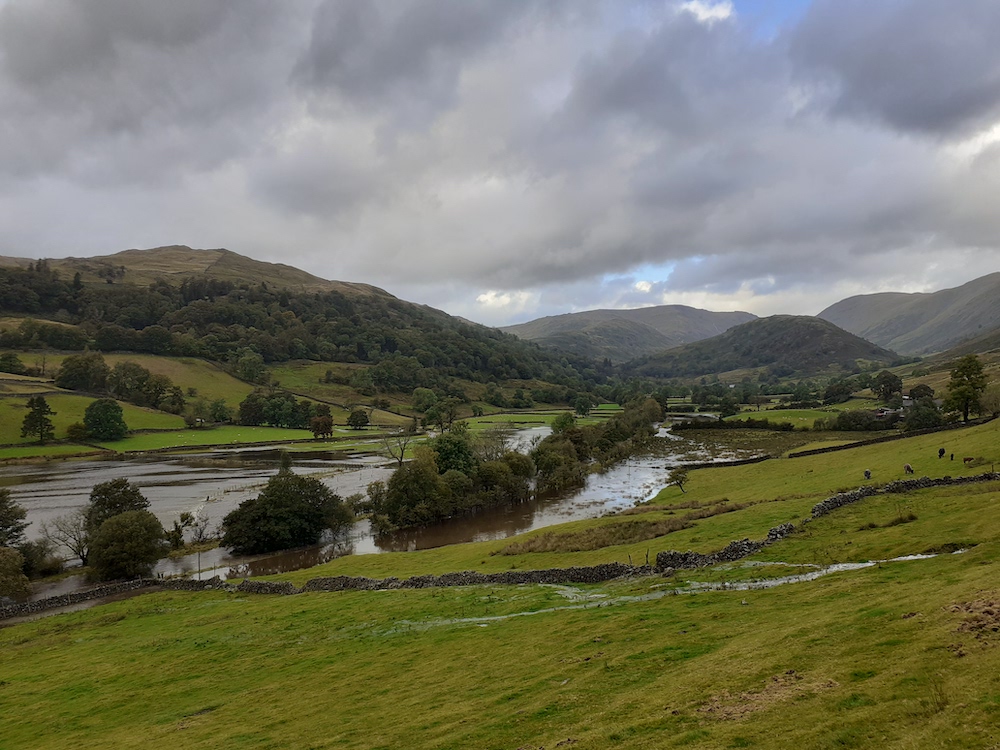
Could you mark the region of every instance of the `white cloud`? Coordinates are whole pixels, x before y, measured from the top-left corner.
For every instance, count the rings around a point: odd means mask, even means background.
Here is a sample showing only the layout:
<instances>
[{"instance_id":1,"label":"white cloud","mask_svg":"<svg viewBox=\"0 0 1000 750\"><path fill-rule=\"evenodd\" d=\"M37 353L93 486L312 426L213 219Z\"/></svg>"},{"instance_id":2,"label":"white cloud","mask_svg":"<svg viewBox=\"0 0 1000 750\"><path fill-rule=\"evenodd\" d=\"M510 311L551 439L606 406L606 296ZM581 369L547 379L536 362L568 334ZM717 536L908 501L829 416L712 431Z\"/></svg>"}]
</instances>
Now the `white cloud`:
<instances>
[{"instance_id":1,"label":"white cloud","mask_svg":"<svg viewBox=\"0 0 1000 750\"><path fill-rule=\"evenodd\" d=\"M699 22L711 25L717 22L729 19L735 12L733 4L728 0L723 0L722 2L712 3L701 0L689 0L680 5L680 10L688 13L695 17Z\"/></svg>"}]
</instances>

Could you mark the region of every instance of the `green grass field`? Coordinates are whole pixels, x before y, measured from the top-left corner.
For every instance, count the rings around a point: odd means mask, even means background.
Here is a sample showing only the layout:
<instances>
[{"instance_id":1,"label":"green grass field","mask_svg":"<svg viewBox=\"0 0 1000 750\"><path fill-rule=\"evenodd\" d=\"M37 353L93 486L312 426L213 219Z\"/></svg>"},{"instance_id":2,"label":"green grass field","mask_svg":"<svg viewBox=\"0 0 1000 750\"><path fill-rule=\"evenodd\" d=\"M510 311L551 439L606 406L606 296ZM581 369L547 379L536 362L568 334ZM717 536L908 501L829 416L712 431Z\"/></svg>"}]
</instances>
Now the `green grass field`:
<instances>
[{"instance_id":1,"label":"green grass field","mask_svg":"<svg viewBox=\"0 0 1000 750\"><path fill-rule=\"evenodd\" d=\"M189 389L195 389L198 396L202 396L210 400L223 399L234 408L253 390L253 386L230 375L211 362L195 358L180 358L132 353L124 354L103 354L104 358L109 367L113 367L120 362L129 361L136 363L154 373L166 376L187 395ZM64 358L71 355L66 353L56 354L46 353L46 369L50 374L55 372ZM18 353L26 365L34 362L35 353Z\"/></svg>"},{"instance_id":2,"label":"green grass field","mask_svg":"<svg viewBox=\"0 0 1000 750\"><path fill-rule=\"evenodd\" d=\"M47 403L55 413L51 418L55 427L56 439L66 438L66 429L71 424L83 421L84 413L87 407L95 399L66 392L45 396ZM125 421L130 430L171 430L183 428L184 422L182 417L121 402ZM20 437L21 426L25 415L27 398L8 397L0 399L0 443L15 443L30 444L32 439Z\"/></svg>"},{"instance_id":3,"label":"green grass field","mask_svg":"<svg viewBox=\"0 0 1000 750\"><path fill-rule=\"evenodd\" d=\"M121 452L156 450L170 448L181 448L192 446L218 445L223 447L235 444L248 443L277 442L312 439L312 433L307 430L256 426L227 425L218 427L195 429L182 429L170 432L150 433L129 436L119 441L100 443L104 448Z\"/></svg>"},{"instance_id":4,"label":"green grass field","mask_svg":"<svg viewBox=\"0 0 1000 750\"><path fill-rule=\"evenodd\" d=\"M656 576L589 586L477 586L442 589L307 594L285 597L206 592L154 594L0 629L0 748L218 747L277 748L744 748L992 748L1000 742L1000 589L995 569L1000 553L1000 481L873 497L829 514L749 559L759 567L736 563L665 578ZM516 539L680 516L695 508L728 503L743 508L694 521L691 527L653 540L579 552L498 554L512 539L415 552L344 557L316 568L276 577L297 582L325 574L408 575L470 569L542 568L642 558L663 549L710 551L742 537L759 538L775 524L805 518L815 501L859 484L867 467L878 485L903 476L903 463L912 463L919 476L967 475L1000 463L1000 420L985 425L815 456L692 471L684 493L672 486L632 512L559 526ZM960 546L967 552L876 565L764 590L688 592L691 582L732 585L833 563L885 559ZM960 460L936 459L939 446ZM963 456L976 457L978 466L965 467Z\"/></svg>"}]
</instances>

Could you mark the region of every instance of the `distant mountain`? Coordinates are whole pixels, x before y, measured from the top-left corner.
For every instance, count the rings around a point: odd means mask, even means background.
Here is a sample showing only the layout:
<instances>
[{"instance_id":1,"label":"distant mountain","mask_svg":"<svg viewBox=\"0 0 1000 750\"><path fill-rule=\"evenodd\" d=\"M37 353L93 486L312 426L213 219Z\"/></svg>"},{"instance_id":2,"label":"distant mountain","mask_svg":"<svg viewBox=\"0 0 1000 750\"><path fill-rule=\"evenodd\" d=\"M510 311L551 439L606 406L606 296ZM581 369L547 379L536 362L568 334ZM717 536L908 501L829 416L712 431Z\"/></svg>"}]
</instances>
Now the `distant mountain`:
<instances>
[{"instance_id":1,"label":"distant mountain","mask_svg":"<svg viewBox=\"0 0 1000 750\"><path fill-rule=\"evenodd\" d=\"M840 301L820 312L818 316L868 340L904 354L919 355L942 351L1000 325L1000 273L992 273L969 282L961 286L932 293L886 293L856 296Z\"/></svg>"},{"instance_id":2,"label":"distant mountain","mask_svg":"<svg viewBox=\"0 0 1000 750\"><path fill-rule=\"evenodd\" d=\"M291 266L254 260L225 249L194 249L180 244L149 249L131 249L109 255L84 258L73 257L46 260L48 267L62 276L72 278L75 273L80 273L82 282L104 282L116 284L148 285L160 279L176 284L188 278L205 277L238 283L267 284L274 287L296 291L315 292L336 291L349 294L374 294L390 296L382 290L370 285L326 280ZM0 256L0 267L26 268L33 263L32 259Z\"/></svg>"},{"instance_id":3,"label":"distant mountain","mask_svg":"<svg viewBox=\"0 0 1000 750\"><path fill-rule=\"evenodd\" d=\"M501 329L521 338L589 358L601 359L606 358L619 362L683 344L715 336L734 326L755 318L752 314L744 312L714 312L681 305L668 305L625 310L601 309L546 317Z\"/></svg>"},{"instance_id":4,"label":"distant mountain","mask_svg":"<svg viewBox=\"0 0 1000 750\"><path fill-rule=\"evenodd\" d=\"M977 336L967 339L943 352L935 356L933 360L949 362L967 354L985 354L1000 351L1000 326L989 330Z\"/></svg>"},{"instance_id":5,"label":"distant mountain","mask_svg":"<svg viewBox=\"0 0 1000 750\"><path fill-rule=\"evenodd\" d=\"M812 375L834 371L850 371L863 364L888 365L899 358L895 353L879 347L828 322L815 317L778 315L754 320L738 325L715 337L688 344L630 362L622 367L627 375L668 378L691 377L738 370L768 367L782 374Z\"/></svg>"}]
</instances>

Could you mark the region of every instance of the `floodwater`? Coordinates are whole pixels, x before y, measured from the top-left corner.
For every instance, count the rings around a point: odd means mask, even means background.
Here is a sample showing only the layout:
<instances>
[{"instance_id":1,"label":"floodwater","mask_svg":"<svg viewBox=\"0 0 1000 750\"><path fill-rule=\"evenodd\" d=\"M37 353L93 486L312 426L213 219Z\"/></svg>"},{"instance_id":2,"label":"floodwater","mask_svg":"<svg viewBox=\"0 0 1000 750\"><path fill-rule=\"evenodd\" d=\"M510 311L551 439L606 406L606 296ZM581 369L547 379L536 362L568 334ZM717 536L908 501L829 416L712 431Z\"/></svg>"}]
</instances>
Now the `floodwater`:
<instances>
[{"instance_id":1,"label":"floodwater","mask_svg":"<svg viewBox=\"0 0 1000 750\"><path fill-rule=\"evenodd\" d=\"M491 508L426 527L375 537L367 520L360 520L341 537L313 547L260 556L235 556L220 548L158 562L154 575L229 578L266 575L314 566L342 555L425 549L458 543L501 539L531 530L622 510L652 497L666 484L669 471L683 460L698 460L690 442L662 429L659 434L666 440L659 455L632 458L601 474L591 475L583 488L554 497L536 499L511 508ZM167 528L184 512L196 512L208 520L208 530L215 531L225 515L246 499L255 496L277 469L279 448L225 449L196 454L139 457L109 460L72 460L0 467L0 486L10 487L14 500L28 510L29 537L38 536L39 524L85 505L94 484L124 476L139 487L150 502L150 509ZM343 497L363 492L370 482L388 479L395 465L378 456L349 456L323 451L290 454L296 473L313 476ZM78 590L83 584L76 575L36 592L35 598ZM548 426L525 429L518 434L521 449L550 432Z\"/></svg>"}]
</instances>

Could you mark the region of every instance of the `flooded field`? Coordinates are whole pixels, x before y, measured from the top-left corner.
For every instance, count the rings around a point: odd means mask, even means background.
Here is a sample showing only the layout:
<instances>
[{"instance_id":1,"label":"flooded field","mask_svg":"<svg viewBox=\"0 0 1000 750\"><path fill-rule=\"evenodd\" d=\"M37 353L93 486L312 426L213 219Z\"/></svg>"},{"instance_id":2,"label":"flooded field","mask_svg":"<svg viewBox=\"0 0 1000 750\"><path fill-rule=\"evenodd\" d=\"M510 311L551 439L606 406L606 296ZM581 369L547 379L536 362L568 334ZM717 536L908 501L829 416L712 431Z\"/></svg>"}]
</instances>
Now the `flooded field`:
<instances>
[{"instance_id":1,"label":"flooded field","mask_svg":"<svg viewBox=\"0 0 1000 750\"><path fill-rule=\"evenodd\" d=\"M661 429L661 444L655 454L629 459L606 472L591 475L583 488L557 496L536 499L512 508L493 508L425 527L374 537L367 520L360 520L340 538L314 547L255 557L232 556L223 548L161 561L153 572L158 575L231 578L272 574L316 565L341 555L417 550L467 542L500 539L527 531L625 509L654 496L666 483L670 469L682 462L746 457L748 453L707 451L688 440ZM168 528L181 512L199 512L209 520L208 530L216 530L224 516L246 499L255 496L278 468L278 448L228 449L187 455L144 457L110 460L82 460L0 467L0 486L10 487L15 500L28 510L29 537L38 535L39 524L84 505L94 484L124 476L137 485L150 501L150 509ZM342 497L364 492L370 482L388 479L395 465L378 456L346 456L325 451L291 453L294 472L317 478ZM48 596L79 588L83 583L73 576L36 592L36 596ZM535 427L520 432L520 449L549 433L548 427Z\"/></svg>"}]
</instances>

